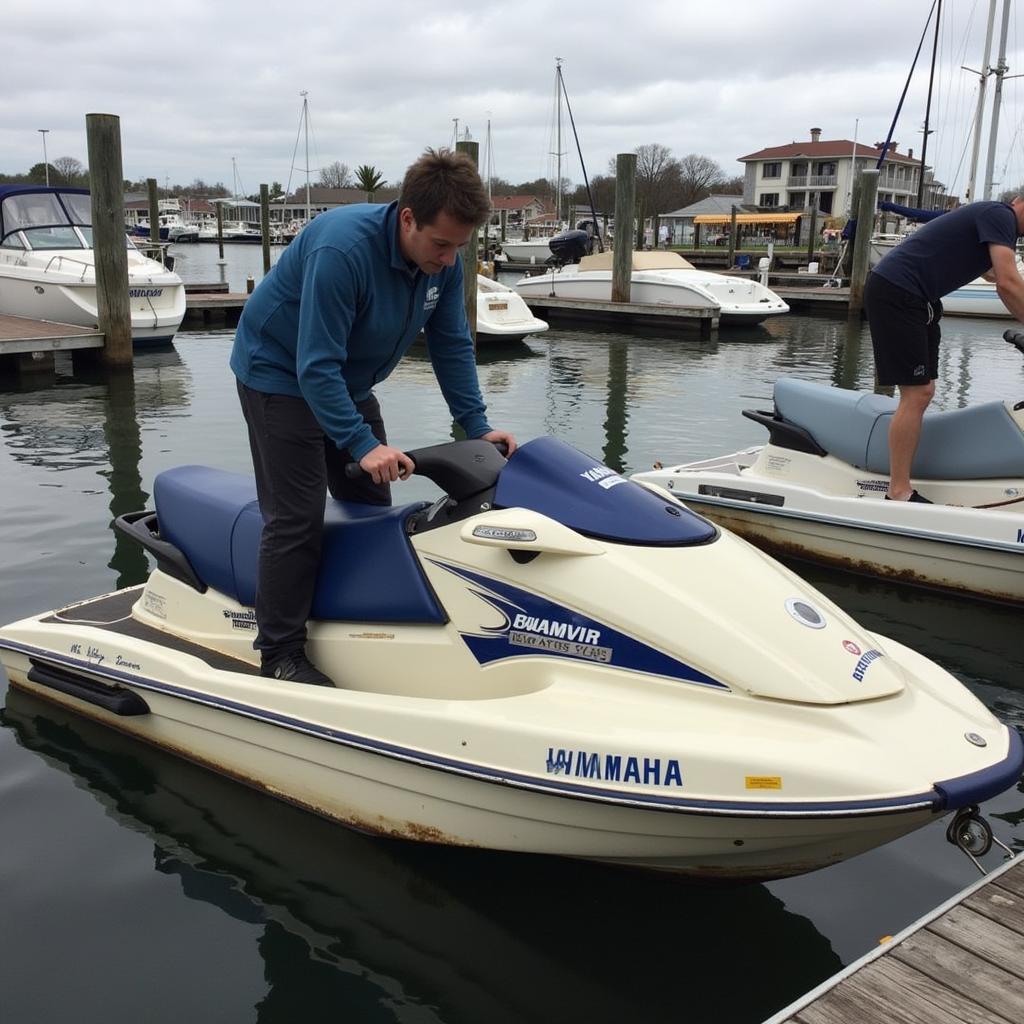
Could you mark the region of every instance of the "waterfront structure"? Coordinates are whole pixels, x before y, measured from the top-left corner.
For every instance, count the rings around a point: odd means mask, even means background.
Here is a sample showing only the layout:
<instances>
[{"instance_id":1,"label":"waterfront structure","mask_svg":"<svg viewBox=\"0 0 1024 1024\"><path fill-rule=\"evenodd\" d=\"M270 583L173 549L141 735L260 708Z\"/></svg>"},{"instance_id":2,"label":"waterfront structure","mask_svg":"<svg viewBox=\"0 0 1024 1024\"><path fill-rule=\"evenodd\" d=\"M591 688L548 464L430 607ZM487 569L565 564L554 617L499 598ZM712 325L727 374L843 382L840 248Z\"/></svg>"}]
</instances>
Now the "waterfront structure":
<instances>
[{"instance_id":1,"label":"waterfront structure","mask_svg":"<svg viewBox=\"0 0 1024 1024\"><path fill-rule=\"evenodd\" d=\"M882 150L882 143L866 145L845 139L821 140L821 128L811 128L809 140L767 147L737 158L745 167L743 203L763 208L782 207L795 211L815 206L824 215L849 216L853 180L861 170L875 167ZM890 144L879 177L878 200L916 207L922 168L921 161L914 158L913 149L900 153L896 142ZM944 208L948 203L944 185L933 178L926 168L923 207L928 208Z\"/></svg>"}]
</instances>

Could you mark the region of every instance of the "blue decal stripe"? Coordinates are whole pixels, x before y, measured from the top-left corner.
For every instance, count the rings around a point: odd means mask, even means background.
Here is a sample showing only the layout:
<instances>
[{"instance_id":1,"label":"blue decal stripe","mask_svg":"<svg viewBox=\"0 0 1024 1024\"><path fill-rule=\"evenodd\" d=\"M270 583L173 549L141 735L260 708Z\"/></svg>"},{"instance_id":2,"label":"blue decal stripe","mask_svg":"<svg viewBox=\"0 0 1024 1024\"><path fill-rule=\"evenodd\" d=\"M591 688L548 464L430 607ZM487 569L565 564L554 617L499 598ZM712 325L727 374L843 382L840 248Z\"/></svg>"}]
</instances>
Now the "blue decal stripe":
<instances>
[{"instance_id":1,"label":"blue decal stripe","mask_svg":"<svg viewBox=\"0 0 1024 1024\"><path fill-rule=\"evenodd\" d=\"M334 743L421 766L490 783L547 794L647 810L731 817L802 818L808 819L871 816L929 809L936 812L944 810L942 794L933 789L924 793L888 799L798 802L719 801L653 794L633 795L621 790L565 782L492 768L486 765L444 757L320 725L239 702L114 669L110 669L53 652L0 638L0 647L130 684L141 688L235 714L270 725L282 727ZM1011 745L1009 756L989 770L997 771L1007 766L1020 774L1021 749ZM943 784L950 787L954 780L948 780Z\"/></svg>"},{"instance_id":2,"label":"blue decal stripe","mask_svg":"<svg viewBox=\"0 0 1024 1024\"><path fill-rule=\"evenodd\" d=\"M601 622L565 606L556 604L538 595L501 581L431 558L431 563L472 585L483 588L488 593L477 595L506 617L510 626L497 629L482 627L482 633L459 633L481 665L529 655L562 658L594 664L601 664L645 674L662 676L727 691L727 685L695 668ZM554 645L531 648L512 643L509 634L515 629L516 611L524 618L560 628L564 626L585 635L600 634L600 640L592 644L585 642L576 646L598 646L608 651L608 661L602 661L574 651L572 643L563 643L561 649ZM525 628L525 632L532 633L539 640L545 639L549 633Z\"/></svg>"}]
</instances>

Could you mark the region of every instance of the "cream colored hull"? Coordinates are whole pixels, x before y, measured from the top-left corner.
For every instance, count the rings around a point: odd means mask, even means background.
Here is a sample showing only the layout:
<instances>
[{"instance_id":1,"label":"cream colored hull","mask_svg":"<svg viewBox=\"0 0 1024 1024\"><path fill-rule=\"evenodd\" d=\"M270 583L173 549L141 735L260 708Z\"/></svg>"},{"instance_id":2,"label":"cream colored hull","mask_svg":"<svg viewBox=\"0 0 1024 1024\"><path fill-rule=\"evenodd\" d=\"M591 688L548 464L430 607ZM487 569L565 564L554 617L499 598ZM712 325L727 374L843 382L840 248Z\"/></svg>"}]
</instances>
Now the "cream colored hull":
<instances>
[{"instance_id":1,"label":"cream colored hull","mask_svg":"<svg viewBox=\"0 0 1024 1024\"><path fill-rule=\"evenodd\" d=\"M887 478L850 467L831 457L822 458L765 446L705 461L636 474L634 478L666 489L687 506L775 554L804 558L862 573L1001 601L1024 602L1024 486L1021 481L1005 480L915 482L938 504L922 505L883 501ZM815 486L802 486L803 480L814 480Z\"/></svg>"}]
</instances>

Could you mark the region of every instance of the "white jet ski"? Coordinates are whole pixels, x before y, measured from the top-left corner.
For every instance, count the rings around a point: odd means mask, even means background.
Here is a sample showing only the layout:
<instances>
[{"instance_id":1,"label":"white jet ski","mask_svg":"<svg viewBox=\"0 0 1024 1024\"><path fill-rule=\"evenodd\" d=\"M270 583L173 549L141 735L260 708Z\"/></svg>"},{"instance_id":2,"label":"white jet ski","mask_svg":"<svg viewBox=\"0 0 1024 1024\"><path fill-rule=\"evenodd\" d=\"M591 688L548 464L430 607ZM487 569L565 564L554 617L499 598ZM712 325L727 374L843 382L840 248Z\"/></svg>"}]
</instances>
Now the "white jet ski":
<instances>
[{"instance_id":1,"label":"white jet ski","mask_svg":"<svg viewBox=\"0 0 1024 1024\"><path fill-rule=\"evenodd\" d=\"M775 382L773 411L744 410L744 415L769 429L769 443L720 457L638 473L633 479L664 488L690 507L775 554L786 554L877 576L1003 601L1024 602L1024 404L996 401L952 411L927 413L913 467L913 484L932 504L888 501L888 429L897 401L889 396L857 392L784 377ZM1006 331L1004 338L1024 351L1024 332Z\"/></svg>"},{"instance_id":2,"label":"white jet ski","mask_svg":"<svg viewBox=\"0 0 1024 1024\"><path fill-rule=\"evenodd\" d=\"M458 442L410 452L418 470L448 492L435 502L385 508L330 502L308 643L311 656L338 688L282 683L257 674L252 607L261 521L252 479L195 465L162 472L154 481L155 512L135 512L116 521L154 556L158 565L146 584L21 620L0 629L0 657L13 687L27 690L352 827L434 843L570 856L717 878L763 879L797 874L838 862L956 811L957 834L986 829L974 805L1016 783L1024 761L1021 741L947 672L892 640L871 634L783 566L659 492L626 480L563 442L542 437L523 445L508 462L484 441Z\"/></svg>"}]
</instances>

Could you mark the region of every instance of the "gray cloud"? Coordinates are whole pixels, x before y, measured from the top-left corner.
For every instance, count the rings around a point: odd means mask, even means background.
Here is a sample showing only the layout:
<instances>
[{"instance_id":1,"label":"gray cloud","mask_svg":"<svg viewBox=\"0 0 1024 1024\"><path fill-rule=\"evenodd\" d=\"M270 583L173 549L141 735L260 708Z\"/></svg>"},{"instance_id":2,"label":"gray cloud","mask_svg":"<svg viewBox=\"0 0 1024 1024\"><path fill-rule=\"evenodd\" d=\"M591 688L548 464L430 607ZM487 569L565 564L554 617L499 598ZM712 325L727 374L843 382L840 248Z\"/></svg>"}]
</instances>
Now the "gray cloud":
<instances>
[{"instance_id":1,"label":"gray cloud","mask_svg":"<svg viewBox=\"0 0 1024 1024\"><path fill-rule=\"evenodd\" d=\"M449 0L442 8L401 0L375 6L308 0L301 5L179 2L172 7L103 0L8 1L4 12L5 102L0 124L0 171L23 172L43 156L37 128L48 128L47 154L86 159L85 114L96 110L121 115L125 176L232 183L232 156L247 191L271 180L299 182L304 172L291 169L303 89L310 94L316 165L373 163L393 182L424 146L449 143L455 117L482 144L490 116L497 175L516 182L552 173L553 60L560 55L590 175L604 173L613 155L652 141L669 146L678 157L694 151L715 158L729 175L742 171L735 158L769 145L807 138L811 126L821 127L825 138L852 138L857 119L862 143L884 139L932 2L871 0L825 8L811 0L691 2L492 3ZM949 0L941 35L928 161L953 191L962 191L976 79L958 66L980 64L987 3ZM1019 132L1022 112L1019 82L1007 80L995 177L1008 187L1024 179ZM902 150L921 147L930 33L896 133ZM568 176L578 182L581 176L571 139L565 143ZM1015 37L1007 54L1012 74L1023 70Z\"/></svg>"}]
</instances>

